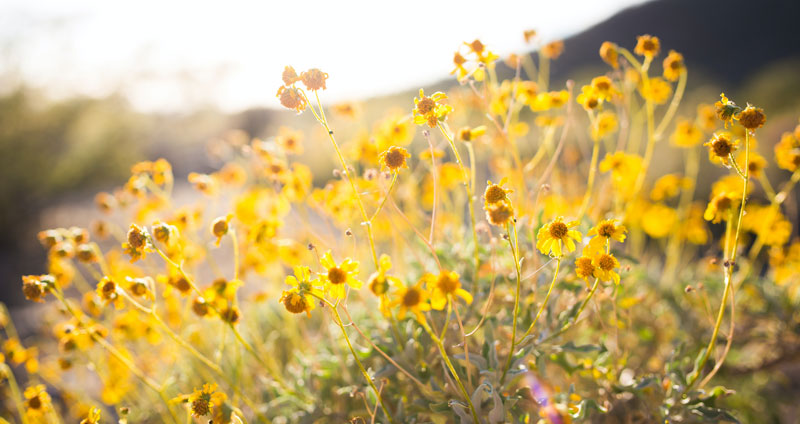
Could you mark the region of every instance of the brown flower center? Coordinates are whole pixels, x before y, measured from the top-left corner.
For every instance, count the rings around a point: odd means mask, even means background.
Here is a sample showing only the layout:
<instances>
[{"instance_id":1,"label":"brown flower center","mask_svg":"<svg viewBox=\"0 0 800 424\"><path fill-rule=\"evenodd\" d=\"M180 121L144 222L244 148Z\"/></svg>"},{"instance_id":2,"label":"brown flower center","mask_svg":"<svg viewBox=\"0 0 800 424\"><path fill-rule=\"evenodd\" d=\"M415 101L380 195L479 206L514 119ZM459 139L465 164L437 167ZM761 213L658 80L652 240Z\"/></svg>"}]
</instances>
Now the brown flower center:
<instances>
[{"instance_id":1,"label":"brown flower center","mask_svg":"<svg viewBox=\"0 0 800 424\"><path fill-rule=\"evenodd\" d=\"M615 226L613 224L609 223L605 223L600 225L598 229L598 235L603 236L601 237L609 238L613 236L615 230Z\"/></svg>"},{"instance_id":2,"label":"brown flower center","mask_svg":"<svg viewBox=\"0 0 800 424\"><path fill-rule=\"evenodd\" d=\"M498 185L493 184L486 188L485 196L486 202L491 204L499 202L506 199L506 193L504 189Z\"/></svg>"},{"instance_id":3,"label":"brown flower center","mask_svg":"<svg viewBox=\"0 0 800 424\"><path fill-rule=\"evenodd\" d=\"M424 97L416 104L418 113L422 115L426 115L431 112L434 108L436 104L434 100L428 97Z\"/></svg>"},{"instance_id":4,"label":"brown flower center","mask_svg":"<svg viewBox=\"0 0 800 424\"><path fill-rule=\"evenodd\" d=\"M725 138L718 138L712 142L712 148L715 155L719 157L727 157L732 151L732 146L729 140Z\"/></svg>"},{"instance_id":5,"label":"brown flower center","mask_svg":"<svg viewBox=\"0 0 800 424\"><path fill-rule=\"evenodd\" d=\"M43 406L41 400L38 395L28 400L28 407L32 409L39 409Z\"/></svg>"},{"instance_id":6,"label":"brown flower center","mask_svg":"<svg viewBox=\"0 0 800 424\"><path fill-rule=\"evenodd\" d=\"M400 149L390 149L386 154L384 159L387 167L394 170L399 168L406 164L406 157Z\"/></svg>"},{"instance_id":7,"label":"brown flower center","mask_svg":"<svg viewBox=\"0 0 800 424\"><path fill-rule=\"evenodd\" d=\"M337 267L329 268L327 276L331 284L337 285L346 283L347 277L347 273L341 269Z\"/></svg>"},{"instance_id":8,"label":"brown flower center","mask_svg":"<svg viewBox=\"0 0 800 424\"><path fill-rule=\"evenodd\" d=\"M460 282L458 278L453 276L449 273L441 273L437 280L437 288L446 294L454 293L460 286Z\"/></svg>"},{"instance_id":9,"label":"brown flower center","mask_svg":"<svg viewBox=\"0 0 800 424\"><path fill-rule=\"evenodd\" d=\"M291 293L284 297L282 301L287 311L292 313L297 314L301 313L307 310L309 306L305 297L297 293Z\"/></svg>"},{"instance_id":10,"label":"brown flower center","mask_svg":"<svg viewBox=\"0 0 800 424\"><path fill-rule=\"evenodd\" d=\"M576 260L576 271L578 276L582 278L591 276L594 272L594 267L590 258L585 257L581 257Z\"/></svg>"},{"instance_id":11,"label":"brown flower center","mask_svg":"<svg viewBox=\"0 0 800 424\"><path fill-rule=\"evenodd\" d=\"M402 301L403 306L408 307L413 307L419 304L421 300L421 294L418 288L412 287L407 290L403 296Z\"/></svg>"},{"instance_id":12,"label":"brown flower center","mask_svg":"<svg viewBox=\"0 0 800 424\"><path fill-rule=\"evenodd\" d=\"M612 270L615 266L616 262L612 255L606 254L602 254L599 259L598 262L599 267L604 271L608 271Z\"/></svg>"},{"instance_id":13,"label":"brown flower center","mask_svg":"<svg viewBox=\"0 0 800 424\"><path fill-rule=\"evenodd\" d=\"M560 239L565 237L568 233L568 229L567 225L560 221L556 221L551 224L549 228L550 235L554 238Z\"/></svg>"}]
</instances>

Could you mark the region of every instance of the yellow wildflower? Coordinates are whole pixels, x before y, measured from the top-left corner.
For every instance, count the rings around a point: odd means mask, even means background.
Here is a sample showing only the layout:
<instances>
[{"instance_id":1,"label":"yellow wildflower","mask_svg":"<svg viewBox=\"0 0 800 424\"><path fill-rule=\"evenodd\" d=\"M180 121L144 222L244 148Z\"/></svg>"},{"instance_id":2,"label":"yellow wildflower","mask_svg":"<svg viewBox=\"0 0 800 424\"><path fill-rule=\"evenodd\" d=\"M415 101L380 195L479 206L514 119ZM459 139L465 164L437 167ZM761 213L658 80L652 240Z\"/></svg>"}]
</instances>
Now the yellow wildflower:
<instances>
[{"instance_id":1,"label":"yellow wildflower","mask_svg":"<svg viewBox=\"0 0 800 424\"><path fill-rule=\"evenodd\" d=\"M424 279L420 279L417 283L411 286L400 286L393 300L390 304L391 308L398 307L398 313L397 318L402 320L408 312L413 313L416 319L420 322L425 322L424 311L429 311L432 306L428 303L429 293L423 287Z\"/></svg>"},{"instance_id":2,"label":"yellow wildflower","mask_svg":"<svg viewBox=\"0 0 800 424\"><path fill-rule=\"evenodd\" d=\"M557 218L539 228L537 235L537 248L542 254L558 257L562 256L565 249L567 254L575 250L575 241L580 242L583 236L576 230L570 229L578 225L577 221L565 223L562 216Z\"/></svg>"},{"instance_id":3,"label":"yellow wildflower","mask_svg":"<svg viewBox=\"0 0 800 424\"><path fill-rule=\"evenodd\" d=\"M442 270L437 277L431 274L425 274L422 278L426 283L430 296L430 303L432 308L438 310L443 310L448 302L456 296L461 297L466 303L470 304L473 299L472 295L461 287L460 279L458 274L452 271L448 271Z\"/></svg>"},{"instance_id":4,"label":"yellow wildflower","mask_svg":"<svg viewBox=\"0 0 800 424\"><path fill-rule=\"evenodd\" d=\"M393 146L382 153L381 154L378 159L382 170L388 170L393 173L397 173L402 168L408 168L407 159L411 157L407 150L401 147Z\"/></svg>"},{"instance_id":5,"label":"yellow wildflower","mask_svg":"<svg viewBox=\"0 0 800 424\"><path fill-rule=\"evenodd\" d=\"M430 128L435 128L439 122L444 121L448 114L452 111L452 107L440 102L448 97L443 92L437 92L429 97L424 95L424 90L420 88L419 97L414 99L415 107L413 111L414 123L418 125L427 124Z\"/></svg>"},{"instance_id":6,"label":"yellow wildflower","mask_svg":"<svg viewBox=\"0 0 800 424\"><path fill-rule=\"evenodd\" d=\"M637 36L637 43L634 49L634 53L645 57L651 59L656 56L657 56L660 50L660 41L658 37L655 37L648 34Z\"/></svg>"},{"instance_id":7,"label":"yellow wildflower","mask_svg":"<svg viewBox=\"0 0 800 424\"><path fill-rule=\"evenodd\" d=\"M359 263L348 258L345 258L340 265L337 265L333 259L330 251L328 251L320 258L320 263L327 271L323 276L327 281L328 290L331 296L341 299L346 296L345 285L349 286L354 289L360 289L363 283L357 279Z\"/></svg>"}]
</instances>

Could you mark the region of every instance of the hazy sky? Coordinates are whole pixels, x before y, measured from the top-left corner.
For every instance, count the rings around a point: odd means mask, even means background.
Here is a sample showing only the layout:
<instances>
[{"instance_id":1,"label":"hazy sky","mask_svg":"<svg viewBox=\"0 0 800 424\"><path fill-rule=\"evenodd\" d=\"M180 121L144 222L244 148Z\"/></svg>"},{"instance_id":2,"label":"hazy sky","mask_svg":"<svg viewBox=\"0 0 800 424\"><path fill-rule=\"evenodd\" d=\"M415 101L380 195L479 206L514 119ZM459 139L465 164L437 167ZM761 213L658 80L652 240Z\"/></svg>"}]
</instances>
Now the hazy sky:
<instances>
[{"instance_id":1,"label":"hazy sky","mask_svg":"<svg viewBox=\"0 0 800 424\"><path fill-rule=\"evenodd\" d=\"M448 74L452 67L452 55L461 42L479 38L492 50L501 55L526 50L521 31L535 28L544 41L559 39L605 19L622 8L644 0L586 0L470 1L448 2L432 0L377 1L247 1L231 0L223 2L138 0L134 2L63 0L3 0L0 4L0 66L5 77L13 76L58 98L77 94L99 96L121 90L137 108L146 111L180 111L203 105L214 105L229 112L252 106L277 106L275 95L284 65L291 64L299 71L315 66L329 73L327 100L344 100L423 86Z\"/></svg>"}]
</instances>

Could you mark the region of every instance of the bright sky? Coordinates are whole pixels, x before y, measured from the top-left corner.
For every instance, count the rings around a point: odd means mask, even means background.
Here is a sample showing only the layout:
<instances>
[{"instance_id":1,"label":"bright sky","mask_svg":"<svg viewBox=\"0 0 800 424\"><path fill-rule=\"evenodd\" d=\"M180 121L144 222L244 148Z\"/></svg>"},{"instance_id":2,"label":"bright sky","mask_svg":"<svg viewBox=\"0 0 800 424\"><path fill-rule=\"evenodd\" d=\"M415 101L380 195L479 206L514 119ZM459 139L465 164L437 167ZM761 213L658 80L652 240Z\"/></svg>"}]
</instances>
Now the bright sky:
<instances>
[{"instance_id":1,"label":"bright sky","mask_svg":"<svg viewBox=\"0 0 800 424\"><path fill-rule=\"evenodd\" d=\"M562 38L607 18L620 9L645 0L509 0L444 2L435 0L372 1L264 0L193 1L139 0L134 2L74 0L5 0L0 3L0 75L19 79L57 98L79 95L101 96L120 90L140 111L185 111L199 106L212 105L229 112L255 106L277 107L276 93L284 65L292 65L299 71L315 66L330 74L326 96L329 101L346 100L424 86L448 74L452 67L452 55L461 42L479 38L493 51L502 55L526 49L521 31L535 28L545 41Z\"/></svg>"}]
</instances>

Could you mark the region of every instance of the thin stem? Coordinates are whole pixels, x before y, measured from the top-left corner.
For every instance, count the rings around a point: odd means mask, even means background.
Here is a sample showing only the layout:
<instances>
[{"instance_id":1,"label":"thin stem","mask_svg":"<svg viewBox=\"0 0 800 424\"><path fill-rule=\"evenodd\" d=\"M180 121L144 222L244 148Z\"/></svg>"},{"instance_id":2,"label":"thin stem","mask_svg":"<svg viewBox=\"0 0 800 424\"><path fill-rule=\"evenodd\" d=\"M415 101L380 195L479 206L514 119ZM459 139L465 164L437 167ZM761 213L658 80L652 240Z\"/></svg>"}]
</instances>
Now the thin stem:
<instances>
[{"instance_id":1,"label":"thin stem","mask_svg":"<svg viewBox=\"0 0 800 424\"><path fill-rule=\"evenodd\" d=\"M353 192L360 210L364 222L363 224L366 228L367 234L369 241L374 264L376 269L379 269L379 263L377 254L370 220L367 214L360 194L351 175L350 171L338 144L335 139L333 130L331 130L325 117L323 107L319 98L317 90L314 91L316 98L318 107L320 111L320 115L314 114L320 124L324 127L335 150L345 176L351 186ZM305 93L301 91L306 98Z\"/></svg>"},{"instance_id":2,"label":"thin stem","mask_svg":"<svg viewBox=\"0 0 800 424\"><path fill-rule=\"evenodd\" d=\"M587 185L587 187L577 220L580 221L584 215L588 207L591 196L596 175L596 171L599 153L599 148L600 144L599 140L594 142L590 167Z\"/></svg>"},{"instance_id":3,"label":"thin stem","mask_svg":"<svg viewBox=\"0 0 800 424\"><path fill-rule=\"evenodd\" d=\"M712 334L711 339L701 358L696 369L696 373L691 376L683 393L693 386L697 379L700 375L715 345L719 330L724 316L725 306L727 302L727 298L731 290L733 270L735 264L738 251L738 245L741 227L746 203L749 178L749 169L745 166L745 173L743 176L742 196L736 229L734 235L734 241L730 253L730 259L725 263L724 274L724 289L721 302L716 321ZM746 129L745 136L745 164L749 163L749 139L750 131ZM724 356L719 361L724 362Z\"/></svg>"},{"instance_id":4,"label":"thin stem","mask_svg":"<svg viewBox=\"0 0 800 424\"><path fill-rule=\"evenodd\" d=\"M655 131L655 138L660 139L669 123L670 123L676 112L685 91L687 80L687 71L684 69L680 74L678 83L675 92L666 112Z\"/></svg>"},{"instance_id":5,"label":"thin stem","mask_svg":"<svg viewBox=\"0 0 800 424\"><path fill-rule=\"evenodd\" d=\"M470 164L471 174L467 173L459 153L452 136L440 122L438 127L449 143L454 153L457 162L461 170L463 181L467 191L470 220L474 246L474 254L475 268L479 269L479 245L477 235L474 201L474 186L469 182L474 181L474 169L475 165L474 160L474 154L470 156L471 160L474 161Z\"/></svg>"},{"instance_id":6,"label":"thin stem","mask_svg":"<svg viewBox=\"0 0 800 424\"><path fill-rule=\"evenodd\" d=\"M544 300L533 321L524 335L516 343L518 344L528 336L533 330L538 320L545 308L547 304L553 289L557 280L561 262L561 258L558 258L556 264L554 275Z\"/></svg>"},{"instance_id":7,"label":"thin stem","mask_svg":"<svg viewBox=\"0 0 800 424\"><path fill-rule=\"evenodd\" d=\"M416 384L425 388L425 384L423 383L393 359L375 344L356 324L349 313L346 305L342 304L342 308L347 318L350 322L348 326L352 325L353 327L370 345L374 349L389 362Z\"/></svg>"},{"instance_id":8,"label":"thin stem","mask_svg":"<svg viewBox=\"0 0 800 424\"><path fill-rule=\"evenodd\" d=\"M28 420L23 405L23 399L14 375L10 367L4 363L0 363L0 367L9 384L14 403L21 420L22 424L28 424Z\"/></svg>"},{"instance_id":9,"label":"thin stem","mask_svg":"<svg viewBox=\"0 0 800 424\"><path fill-rule=\"evenodd\" d=\"M159 397L163 402L173 422L178 423L178 419L174 412L170 407L170 403L163 389L159 387L157 383L145 375L143 371L117 350L114 346L90 329L87 329L90 336L94 341L103 347L106 351L127 368L150 389L157 393ZM80 317L72 308L61 293L60 289L57 285L55 290L51 291L54 295L71 315L78 321L80 326L84 326L80 322Z\"/></svg>"},{"instance_id":10,"label":"thin stem","mask_svg":"<svg viewBox=\"0 0 800 424\"><path fill-rule=\"evenodd\" d=\"M516 335L519 310L519 303L521 287L521 273L518 255L518 246L512 241L511 234L512 223L507 224L507 232L509 244L511 249L514 261L516 277L516 288L513 314L511 344L510 350L500 379L500 384L502 385L509 370L513 358L516 345ZM516 228L514 232L516 235Z\"/></svg>"},{"instance_id":11,"label":"thin stem","mask_svg":"<svg viewBox=\"0 0 800 424\"><path fill-rule=\"evenodd\" d=\"M384 414L390 423L394 422L385 405L380 392L377 388L360 360L353 347L340 316L338 308L325 298L317 295L313 295L330 307L332 311L337 324L341 331L345 339L347 345L362 374L374 392Z\"/></svg>"},{"instance_id":12,"label":"thin stem","mask_svg":"<svg viewBox=\"0 0 800 424\"><path fill-rule=\"evenodd\" d=\"M378 207L375 211L372 216L369 220L370 224L374 220L382 209L385 203L391 194L391 192L396 182L398 174L396 171L392 175L392 179L384 197Z\"/></svg>"},{"instance_id":13,"label":"thin stem","mask_svg":"<svg viewBox=\"0 0 800 424\"><path fill-rule=\"evenodd\" d=\"M462 393L469 407L475 423L478 424L481 422L473 404L470 396L457 373L452 363L440 338L438 338L425 321L420 323L432 339L437 346L441 356L450 372L455 380L457 385Z\"/></svg>"}]
</instances>

